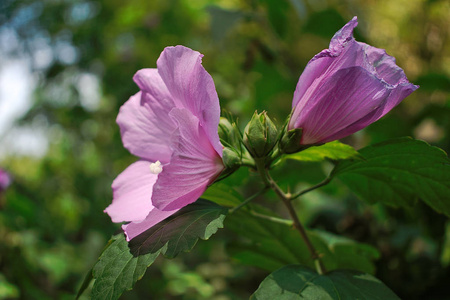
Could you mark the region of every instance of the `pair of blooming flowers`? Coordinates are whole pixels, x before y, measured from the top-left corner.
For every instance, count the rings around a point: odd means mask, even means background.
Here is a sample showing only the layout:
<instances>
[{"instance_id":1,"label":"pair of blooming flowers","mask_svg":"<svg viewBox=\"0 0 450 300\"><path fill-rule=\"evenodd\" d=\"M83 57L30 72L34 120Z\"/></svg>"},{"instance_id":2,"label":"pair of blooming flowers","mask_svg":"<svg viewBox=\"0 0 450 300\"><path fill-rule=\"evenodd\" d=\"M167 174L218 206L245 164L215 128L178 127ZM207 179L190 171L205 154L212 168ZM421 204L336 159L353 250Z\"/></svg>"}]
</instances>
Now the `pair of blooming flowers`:
<instances>
[{"instance_id":1,"label":"pair of blooming flowers","mask_svg":"<svg viewBox=\"0 0 450 300\"><path fill-rule=\"evenodd\" d=\"M141 90L123 105L117 118L124 146L141 160L132 164L113 181L113 203L105 209L114 222L130 222L122 226L128 241L199 198L205 190L221 173L225 168L222 161L222 147L218 134L220 115L219 100L211 77L201 65L202 54L182 46L165 48L158 60L156 69L144 69L137 72L133 79ZM302 128L301 146L325 143L345 137L367 126L382 117L418 87L408 81L402 69L395 64L395 59L382 50L356 41L353 37L353 29L358 25L356 16L335 34L328 49L323 50L310 61L301 75L294 93L292 113L287 130Z\"/></svg>"}]
</instances>

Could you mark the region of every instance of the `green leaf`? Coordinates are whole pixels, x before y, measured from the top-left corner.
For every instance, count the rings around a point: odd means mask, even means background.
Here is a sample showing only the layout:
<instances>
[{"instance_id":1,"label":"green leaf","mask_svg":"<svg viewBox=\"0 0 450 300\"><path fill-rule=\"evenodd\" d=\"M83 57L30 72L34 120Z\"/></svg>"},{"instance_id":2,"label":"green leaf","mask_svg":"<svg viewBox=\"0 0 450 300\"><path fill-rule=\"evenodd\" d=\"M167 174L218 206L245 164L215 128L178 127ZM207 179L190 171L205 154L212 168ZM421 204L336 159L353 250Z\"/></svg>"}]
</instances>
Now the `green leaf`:
<instances>
[{"instance_id":1,"label":"green leaf","mask_svg":"<svg viewBox=\"0 0 450 300\"><path fill-rule=\"evenodd\" d=\"M247 212L241 210L227 217L226 224L226 228L230 229L247 239L237 241L230 245L229 250L235 259L244 264L256 266L271 271L275 270L287 264L293 264L300 263L303 265L314 268L314 263L311 259L311 255L306 245L301 238L299 233L290 225L276 222L251 215ZM332 234L317 230L309 230L307 232L310 239L320 255L323 262L328 270L343 268L355 269L369 273L374 273L375 269L373 261L379 257L378 251L369 245L361 244L346 238L336 236Z\"/></svg>"},{"instance_id":2,"label":"green leaf","mask_svg":"<svg viewBox=\"0 0 450 300\"><path fill-rule=\"evenodd\" d=\"M133 255L137 256L149 253L156 253L160 251L168 258L172 258L182 252L190 251L199 239L208 240L219 228L223 228L223 221L228 211L228 209L206 200L201 199L185 207L171 217L157 224L138 236L134 238L129 242L129 246Z\"/></svg>"},{"instance_id":3,"label":"green leaf","mask_svg":"<svg viewBox=\"0 0 450 300\"><path fill-rule=\"evenodd\" d=\"M380 202L394 206L401 206L408 207L413 205L419 198L437 211L450 216L450 161L445 152L422 141L405 138L401 138L380 143L364 148L359 151L365 160L340 162L333 171L331 176L336 176L341 180L361 198L371 203Z\"/></svg>"},{"instance_id":4,"label":"green leaf","mask_svg":"<svg viewBox=\"0 0 450 300\"><path fill-rule=\"evenodd\" d=\"M264 279L257 290L250 299L261 300L270 300L275 299L280 300L311 299L332 300L355 299L378 300L400 300L389 288L376 278L371 275L354 271L334 271L324 275L320 275L309 269L299 265L288 265L274 272Z\"/></svg>"},{"instance_id":5,"label":"green leaf","mask_svg":"<svg viewBox=\"0 0 450 300\"><path fill-rule=\"evenodd\" d=\"M93 278L92 269L86 274L86 275L83 281L81 286L80 287L75 299L79 299L86 289L87 289Z\"/></svg>"},{"instance_id":6,"label":"green leaf","mask_svg":"<svg viewBox=\"0 0 450 300\"><path fill-rule=\"evenodd\" d=\"M208 200L220 205L228 207L233 207L239 204L244 201L243 197L235 190L228 185L223 183L216 183L211 186L205 191L201 197L201 199Z\"/></svg>"},{"instance_id":7,"label":"green leaf","mask_svg":"<svg viewBox=\"0 0 450 300\"><path fill-rule=\"evenodd\" d=\"M126 240L123 234L119 234L112 238L93 269L93 276L95 280L92 291L91 298L97 300L106 299L110 300L119 298L124 291L131 289L137 280L141 279L147 269L156 259L160 251L153 253L136 257L131 254Z\"/></svg>"},{"instance_id":8,"label":"green leaf","mask_svg":"<svg viewBox=\"0 0 450 300\"><path fill-rule=\"evenodd\" d=\"M127 243L123 234L116 235L110 241L94 267L92 273L95 280L92 292L92 299L118 299L123 292L132 288L136 281L142 278L147 268L153 263L160 253L170 258L174 257L181 252L191 250L199 238L207 239L223 226L223 220L228 210L207 200L200 200L185 207L171 217L159 223Z\"/></svg>"},{"instance_id":9,"label":"green leaf","mask_svg":"<svg viewBox=\"0 0 450 300\"><path fill-rule=\"evenodd\" d=\"M311 230L309 233L313 241L320 242L326 245L327 248L330 252L334 263L331 263L328 258L323 261L332 267L329 269L350 269L357 270L372 274L375 274L375 267L373 261L379 258L380 254L377 249L367 244L357 242L353 240L327 232L319 230Z\"/></svg>"},{"instance_id":10,"label":"green leaf","mask_svg":"<svg viewBox=\"0 0 450 300\"><path fill-rule=\"evenodd\" d=\"M291 159L301 161L322 161L326 159L337 160L341 160L353 158L354 159L360 159L361 157L359 153L352 147L348 145L342 143L338 141L334 141L320 146L314 146L300 152L293 154L285 156L285 159Z\"/></svg>"}]
</instances>

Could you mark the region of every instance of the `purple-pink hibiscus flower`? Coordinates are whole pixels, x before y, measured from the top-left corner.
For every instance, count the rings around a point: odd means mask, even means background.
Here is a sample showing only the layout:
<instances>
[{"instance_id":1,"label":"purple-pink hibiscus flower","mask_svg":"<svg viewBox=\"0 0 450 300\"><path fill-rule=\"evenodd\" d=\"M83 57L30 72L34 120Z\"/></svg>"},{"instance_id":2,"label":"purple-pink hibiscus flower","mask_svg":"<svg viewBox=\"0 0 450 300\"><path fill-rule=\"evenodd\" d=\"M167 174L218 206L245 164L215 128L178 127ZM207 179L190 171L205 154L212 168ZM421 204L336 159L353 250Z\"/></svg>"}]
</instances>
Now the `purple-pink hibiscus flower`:
<instances>
[{"instance_id":1,"label":"purple-pink hibiscus flower","mask_svg":"<svg viewBox=\"0 0 450 300\"><path fill-rule=\"evenodd\" d=\"M293 111L288 126L288 130L302 127L302 136L300 144L304 145L319 144L328 142L342 138L362 129L381 118L406 97L419 87L411 84L401 68L396 65L394 57L388 55L385 51L357 41L353 37L353 30L358 24L356 16L351 21L335 34L330 43L329 48L322 51L311 59L299 79L294 95L292 107Z\"/></svg>"},{"instance_id":2,"label":"purple-pink hibiscus flower","mask_svg":"<svg viewBox=\"0 0 450 300\"><path fill-rule=\"evenodd\" d=\"M2 169L0 169L0 192L4 191L10 185L12 180L11 179L11 175L10 177L9 173Z\"/></svg>"},{"instance_id":3,"label":"purple-pink hibiscus flower","mask_svg":"<svg viewBox=\"0 0 450 300\"><path fill-rule=\"evenodd\" d=\"M123 144L133 154L141 159L132 164L115 179L112 185L113 191L113 201L105 210L114 222L131 222L122 226L128 241L173 214L181 208L197 200L205 190L223 171L222 152L223 148L218 137L218 126L220 118L220 110L219 101L213 80L201 64L202 54L182 46L166 47L157 61L157 68L139 70L133 78L141 90L129 99L121 108L116 121L120 127Z\"/></svg>"}]
</instances>

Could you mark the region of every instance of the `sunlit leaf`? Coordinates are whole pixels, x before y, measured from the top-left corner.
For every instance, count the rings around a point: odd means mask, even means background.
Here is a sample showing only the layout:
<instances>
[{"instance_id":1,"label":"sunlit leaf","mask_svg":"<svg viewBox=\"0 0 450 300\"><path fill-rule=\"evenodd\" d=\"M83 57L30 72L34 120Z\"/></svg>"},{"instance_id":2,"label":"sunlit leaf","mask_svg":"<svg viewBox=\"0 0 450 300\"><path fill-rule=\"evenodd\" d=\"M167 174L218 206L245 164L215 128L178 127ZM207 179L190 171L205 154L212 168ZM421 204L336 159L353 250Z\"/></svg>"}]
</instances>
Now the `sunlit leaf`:
<instances>
[{"instance_id":1,"label":"sunlit leaf","mask_svg":"<svg viewBox=\"0 0 450 300\"><path fill-rule=\"evenodd\" d=\"M354 159L361 159L361 155L352 147L348 145L342 143L338 141L334 141L320 146L314 146L300 152L292 154L286 156L285 159L291 159L301 161L322 161L326 159L335 160L341 160L353 158Z\"/></svg>"},{"instance_id":2,"label":"sunlit leaf","mask_svg":"<svg viewBox=\"0 0 450 300\"><path fill-rule=\"evenodd\" d=\"M170 258L174 257L181 252L191 250L199 238L206 240L220 228L223 227L223 220L228 210L207 200L200 200L185 207L172 217L159 223L127 243L123 234L116 235L112 238L93 269L93 276L95 280L92 292L92 299L118 299L123 292L132 288L136 281L142 278L148 266L152 264L157 257L161 253Z\"/></svg>"},{"instance_id":3,"label":"sunlit leaf","mask_svg":"<svg viewBox=\"0 0 450 300\"><path fill-rule=\"evenodd\" d=\"M337 177L347 184L350 189L363 199L372 203L381 202L395 206L412 206L419 198L437 211L450 216L450 161L445 152L422 141L405 138L401 138L380 143L364 148L359 151L365 160L351 161L341 161L331 174Z\"/></svg>"},{"instance_id":4,"label":"sunlit leaf","mask_svg":"<svg viewBox=\"0 0 450 300\"><path fill-rule=\"evenodd\" d=\"M208 240L219 228L223 228L223 221L229 210L210 201L200 199L194 203L185 207L171 217L157 224L133 239L129 242L129 246L133 255L137 256L149 253L156 253L160 251L168 258L172 258L182 252L190 251L199 239Z\"/></svg>"},{"instance_id":5,"label":"sunlit leaf","mask_svg":"<svg viewBox=\"0 0 450 300\"><path fill-rule=\"evenodd\" d=\"M92 299L106 299L110 300L119 298L124 291L132 289L137 280L141 279L147 269L156 259L160 251L140 256L133 256L130 252L127 242L123 234L115 235L110 241L109 244L100 257L93 269L93 276L95 280L91 296Z\"/></svg>"},{"instance_id":6,"label":"sunlit leaf","mask_svg":"<svg viewBox=\"0 0 450 300\"><path fill-rule=\"evenodd\" d=\"M228 185L221 183L216 183L211 186L205 191L201 197L203 199L211 201L223 206L233 207L239 204L244 201L241 195L235 190Z\"/></svg>"},{"instance_id":7,"label":"sunlit leaf","mask_svg":"<svg viewBox=\"0 0 450 300\"><path fill-rule=\"evenodd\" d=\"M354 299L377 300L396 300L400 299L385 285L380 281L371 275L355 271L348 270L344 271L340 270L331 272L325 275L320 275L309 269L299 265L288 265L274 272L265 278L251 298L257 300L270 300L274 299L281 300L311 299L332 300Z\"/></svg>"}]
</instances>

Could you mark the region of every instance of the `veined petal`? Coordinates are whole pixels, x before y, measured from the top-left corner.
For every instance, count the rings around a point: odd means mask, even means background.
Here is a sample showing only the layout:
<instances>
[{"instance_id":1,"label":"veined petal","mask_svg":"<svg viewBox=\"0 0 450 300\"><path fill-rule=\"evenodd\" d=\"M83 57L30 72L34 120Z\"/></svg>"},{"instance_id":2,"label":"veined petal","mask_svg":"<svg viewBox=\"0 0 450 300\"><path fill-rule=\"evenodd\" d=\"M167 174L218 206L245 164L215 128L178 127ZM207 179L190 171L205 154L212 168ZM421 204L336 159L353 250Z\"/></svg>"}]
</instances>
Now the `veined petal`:
<instances>
[{"instance_id":1,"label":"veined petal","mask_svg":"<svg viewBox=\"0 0 450 300\"><path fill-rule=\"evenodd\" d=\"M129 241L140 234L144 232L158 223L162 221L178 211L178 209L170 211L163 211L153 208L147 216L143 221L138 223L132 222L131 223L122 225L122 229L124 230L126 237L127 241Z\"/></svg>"},{"instance_id":2,"label":"veined petal","mask_svg":"<svg viewBox=\"0 0 450 300\"><path fill-rule=\"evenodd\" d=\"M299 105L303 106L305 102L304 96L309 88L311 92L314 88L318 83L321 77L326 71L329 67L331 63L336 59L329 54L329 50L327 48L317 55L309 62L300 76L299 80L296 87L294 94L292 106L293 108ZM299 102L303 99L301 105Z\"/></svg>"},{"instance_id":3,"label":"veined petal","mask_svg":"<svg viewBox=\"0 0 450 300\"><path fill-rule=\"evenodd\" d=\"M358 42L363 48L369 62L375 69L378 78L383 80L392 85L396 85L404 81L408 81L404 72L401 68L396 65L395 58L387 54L385 50L370 46L364 43Z\"/></svg>"},{"instance_id":4,"label":"veined petal","mask_svg":"<svg viewBox=\"0 0 450 300\"><path fill-rule=\"evenodd\" d=\"M397 105L405 98L419 87L408 82L397 85L390 93L386 100L381 103L380 107L375 110L367 115L356 121L352 124L344 128L332 135L327 138L324 142L332 141L338 139L340 139L356 132L366 127L379 119L389 112L393 107Z\"/></svg>"},{"instance_id":5,"label":"veined petal","mask_svg":"<svg viewBox=\"0 0 450 300\"><path fill-rule=\"evenodd\" d=\"M313 144L327 142L331 136L354 123L354 122L371 113L376 110L381 116L383 108L391 90L387 88L385 84L379 80L372 74L361 67L353 67L340 70L326 80L322 81L320 86L315 89L313 102L311 98L300 111L297 106L294 110L291 120L290 128L303 128L302 144Z\"/></svg>"},{"instance_id":6,"label":"veined petal","mask_svg":"<svg viewBox=\"0 0 450 300\"><path fill-rule=\"evenodd\" d=\"M178 129L174 135L173 154L170 162L159 175L158 179L153 189L153 194L152 201L154 206L161 210L172 210L181 208L193 202L198 199L210 183L221 173L224 168L221 158L213 146L196 116L192 115L187 109L173 109L170 114L178 124Z\"/></svg>"},{"instance_id":7,"label":"veined petal","mask_svg":"<svg viewBox=\"0 0 450 300\"><path fill-rule=\"evenodd\" d=\"M149 94L157 100L171 99L171 95L156 68L145 68L147 69L142 69L136 72L136 73L133 77L133 79L140 89L142 91Z\"/></svg>"},{"instance_id":8,"label":"veined petal","mask_svg":"<svg viewBox=\"0 0 450 300\"><path fill-rule=\"evenodd\" d=\"M391 94L385 107L383 115L390 111L394 107L400 103L400 102L414 91L420 87L409 82L403 70L399 67L396 64L395 58L387 54L384 49L379 49L363 43L358 43L363 46L367 55L369 63L374 66L377 78L383 80L389 84L394 86L394 90Z\"/></svg>"},{"instance_id":9,"label":"veined petal","mask_svg":"<svg viewBox=\"0 0 450 300\"><path fill-rule=\"evenodd\" d=\"M169 98L155 98L152 94L145 92L139 92L133 96L121 107L116 121L120 127L122 139L124 146L133 154L144 159L154 161L158 160L166 164L170 160L171 150L169 146L172 132L175 130L175 124L168 116L170 111L173 107L173 101Z\"/></svg>"},{"instance_id":10,"label":"veined petal","mask_svg":"<svg viewBox=\"0 0 450 300\"><path fill-rule=\"evenodd\" d=\"M312 84L316 80L323 76L332 64L344 50L346 45L353 40L353 29L358 25L357 17L355 17L349 22L334 35L331 41L328 49L323 50L312 58L308 63L301 75L295 91L293 103L293 107L296 106L306 91Z\"/></svg>"},{"instance_id":11,"label":"veined petal","mask_svg":"<svg viewBox=\"0 0 450 300\"><path fill-rule=\"evenodd\" d=\"M144 220L150 212L154 208L151 201L153 186L156 181L158 176L150 172L150 162L146 161L137 161L124 170L113 182L112 186L113 192L113 202L104 211L110 216L113 222L138 222Z\"/></svg>"},{"instance_id":12,"label":"veined petal","mask_svg":"<svg viewBox=\"0 0 450 300\"><path fill-rule=\"evenodd\" d=\"M340 55L342 50L346 47L346 45L349 41L353 40L353 32L354 28L358 25L357 17L355 16L338 31L335 34L332 38L329 45L329 48L333 55Z\"/></svg>"},{"instance_id":13,"label":"veined petal","mask_svg":"<svg viewBox=\"0 0 450 300\"><path fill-rule=\"evenodd\" d=\"M375 110L367 115L356 121L352 124L344 128L332 135L327 138L324 142L340 139L356 132L366 127L379 119L389 112L393 107L397 105L405 98L419 87L408 82L397 85L390 93L386 100L382 102L379 108Z\"/></svg>"},{"instance_id":14,"label":"veined petal","mask_svg":"<svg viewBox=\"0 0 450 300\"><path fill-rule=\"evenodd\" d=\"M220 118L220 112L219 101L212 77L208 73L201 64L203 55L198 52L182 46L166 47L157 62L158 71L171 94L176 106L180 108L185 108L198 118L200 123L216 152L222 155L222 148L217 131Z\"/></svg>"},{"instance_id":15,"label":"veined petal","mask_svg":"<svg viewBox=\"0 0 450 300\"><path fill-rule=\"evenodd\" d=\"M358 23L355 16L351 21L346 24L342 29L335 34L330 43L330 48L322 51L311 59L308 63L300 77L294 93L293 102L293 107L298 106L303 107L308 99L308 94L314 93L316 88L320 85L322 80L325 80L336 72L342 69L357 66L362 67L374 73L375 70L368 60L365 51L366 47L361 43L356 42L353 36L353 30Z\"/></svg>"}]
</instances>

